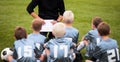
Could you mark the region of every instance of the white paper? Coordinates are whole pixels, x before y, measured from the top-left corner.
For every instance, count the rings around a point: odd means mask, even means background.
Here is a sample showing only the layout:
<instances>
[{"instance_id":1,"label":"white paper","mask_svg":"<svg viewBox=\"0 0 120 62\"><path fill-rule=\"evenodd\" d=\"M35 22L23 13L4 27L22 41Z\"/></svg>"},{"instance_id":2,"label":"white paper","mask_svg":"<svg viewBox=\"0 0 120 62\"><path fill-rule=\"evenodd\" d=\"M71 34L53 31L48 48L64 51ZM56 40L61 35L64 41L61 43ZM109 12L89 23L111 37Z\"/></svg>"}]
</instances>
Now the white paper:
<instances>
[{"instance_id":1,"label":"white paper","mask_svg":"<svg viewBox=\"0 0 120 62\"><path fill-rule=\"evenodd\" d=\"M53 24L51 22L54 20L44 20L45 24L43 25L42 26L42 30L41 28L40 32L52 32L53 28Z\"/></svg>"}]
</instances>

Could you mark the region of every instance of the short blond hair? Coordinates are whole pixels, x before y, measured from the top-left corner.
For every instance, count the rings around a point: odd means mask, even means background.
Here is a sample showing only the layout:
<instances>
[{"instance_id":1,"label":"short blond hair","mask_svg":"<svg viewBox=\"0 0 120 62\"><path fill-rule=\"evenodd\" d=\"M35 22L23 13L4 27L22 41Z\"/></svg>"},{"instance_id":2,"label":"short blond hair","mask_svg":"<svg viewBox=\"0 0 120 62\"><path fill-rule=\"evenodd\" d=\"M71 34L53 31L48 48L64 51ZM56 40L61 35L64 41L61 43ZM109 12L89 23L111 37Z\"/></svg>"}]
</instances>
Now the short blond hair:
<instances>
[{"instance_id":1,"label":"short blond hair","mask_svg":"<svg viewBox=\"0 0 120 62\"><path fill-rule=\"evenodd\" d=\"M74 15L72 11L70 10L68 10L64 12L63 17L64 22L73 22L74 20Z\"/></svg>"},{"instance_id":2,"label":"short blond hair","mask_svg":"<svg viewBox=\"0 0 120 62\"><path fill-rule=\"evenodd\" d=\"M64 36L66 31L65 28L66 28L64 24L61 22L56 23L53 27L53 29L52 33L53 33L55 37L63 37Z\"/></svg>"}]
</instances>

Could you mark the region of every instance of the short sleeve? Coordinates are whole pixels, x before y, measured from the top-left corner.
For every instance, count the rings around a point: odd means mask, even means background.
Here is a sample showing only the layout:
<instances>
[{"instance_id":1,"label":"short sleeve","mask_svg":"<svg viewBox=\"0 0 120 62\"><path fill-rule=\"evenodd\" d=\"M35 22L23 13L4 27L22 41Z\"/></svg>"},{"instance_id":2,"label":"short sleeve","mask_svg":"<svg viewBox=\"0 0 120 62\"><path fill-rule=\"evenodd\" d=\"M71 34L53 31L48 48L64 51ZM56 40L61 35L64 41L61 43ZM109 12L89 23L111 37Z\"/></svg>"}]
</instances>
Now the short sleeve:
<instances>
[{"instance_id":1,"label":"short sleeve","mask_svg":"<svg viewBox=\"0 0 120 62\"><path fill-rule=\"evenodd\" d=\"M71 42L70 43L70 48L73 49L75 48L75 43Z\"/></svg>"},{"instance_id":2,"label":"short sleeve","mask_svg":"<svg viewBox=\"0 0 120 62\"><path fill-rule=\"evenodd\" d=\"M46 44L45 42L45 48L49 49L50 47L50 42L49 40Z\"/></svg>"},{"instance_id":3,"label":"short sleeve","mask_svg":"<svg viewBox=\"0 0 120 62\"><path fill-rule=\"evenodd\" d=\"M78 32L75 37L75 40L73 42L77 44L79 35L79 32Z\"/></svg>"},{"instance_id":4,"label":"short sleeve","mask_svg":"<svg viewBox=\"0 0 120 62\"><path fill-rule=\"evenodd\" d=\"M19 58L18 57L16 49L14 47L13 58L15 59Z\"/></svg>"},{"instance_id":5,"label":"short sleeve","mask_svg":"<svg viewBox=\"0 0 120 62\"><path fill-rule=\"evenodd\" d=\"M102 49L98 46L96 46L95 50L93 54L93 55L96 59L100 59L102 53L103 53Z\"/></svg>"},{"instance_id":6,"label":"short sleeve","mask_svg":"<svg viewBox=\"0 0 120 62\"><path fill-rule=\"evenodd\" d=\"M91 31L90 31L85 35L84 40L90 40L92 36Z\"/></svg>"}]
</instances>

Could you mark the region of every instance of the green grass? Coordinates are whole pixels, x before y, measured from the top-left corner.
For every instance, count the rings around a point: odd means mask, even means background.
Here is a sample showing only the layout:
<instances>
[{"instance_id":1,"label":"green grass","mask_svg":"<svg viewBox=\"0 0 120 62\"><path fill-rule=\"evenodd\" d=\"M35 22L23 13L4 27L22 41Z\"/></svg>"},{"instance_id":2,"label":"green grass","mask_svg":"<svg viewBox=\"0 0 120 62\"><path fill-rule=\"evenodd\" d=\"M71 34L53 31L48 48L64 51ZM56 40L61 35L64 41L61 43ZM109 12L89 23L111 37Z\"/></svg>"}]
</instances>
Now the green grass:
<instances>
[{"instance_id":1,"label":"green grass","mask_svg":"<svg viewBox=\"0 0 120 62\"><path fill-rule=\"evenodd\" d=\"M91 20L94 16L98 16L102 17L104 21L110 24L112 33L111 33L110 37L111 37L117 40L119 45L120 45L120 34L119 36L120 30L120 23L119 25L120 17L120 6L119 8L120 4L120 0L64 0L65 2L66 10L72 10L74 12L75 16L75 21L73 25L78 29L80 33L79 40L80 40L82 36L88 32L91 28ZM13 47L14 39L13 35L14 29L17 26L21 26L25 27L28 33L29 33L33 32L31 30L31 22L33 18L27 13L26 8L28 4L31 0L1 0L0 3L0 51L5 48L8 47ZM83 50L82 52L84 56L85 51ZM36 10L37 12L37 7Z\"/></svg>"}]
</instances>

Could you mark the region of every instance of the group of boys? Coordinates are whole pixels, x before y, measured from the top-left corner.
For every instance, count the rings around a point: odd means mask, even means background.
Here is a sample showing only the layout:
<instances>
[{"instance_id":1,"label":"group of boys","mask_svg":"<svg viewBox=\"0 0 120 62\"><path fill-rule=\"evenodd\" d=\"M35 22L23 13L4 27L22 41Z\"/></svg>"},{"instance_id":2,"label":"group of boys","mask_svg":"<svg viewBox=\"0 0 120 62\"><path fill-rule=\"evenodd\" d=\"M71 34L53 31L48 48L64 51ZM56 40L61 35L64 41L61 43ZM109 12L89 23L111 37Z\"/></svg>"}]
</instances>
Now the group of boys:
<instances>
[{"instance_id":1,"label":"group of boys","mask_svg":"<svg viewBox=\"0 0 120 62\"><path fill-rule=\"evenodd\" d=\"M79 35L79 31L76 28L72 27L72 24L74 20L74 14L71 12L73 11L65 11L63 15L63 23L61 22L57 22L59 23L54 24L52 33L55 37L46 42L46 37L40 34L40 31L42 27L42 23L41 20L37 19L34 19L32 23L32 27L33 33L32 33L27 36L27 34L26 30L22 27L17 27L14 32L15 39L16 39L14 43L14 52L12 56L8 56L8 61L11 62L82 62L82 57L80 53L81 50L85 47L86 47L86 52L85 56L88 57L88 61L87 59L86 62L117 62L120 60L119 57L119 52L117 42L116 40L109 38L110 30L110 28L108 24L102 21L103 20L99 17L96 17L92 19L92 30L89 31L82 39L82 41L77 44Z\"/></svg>"}]
</instances>

